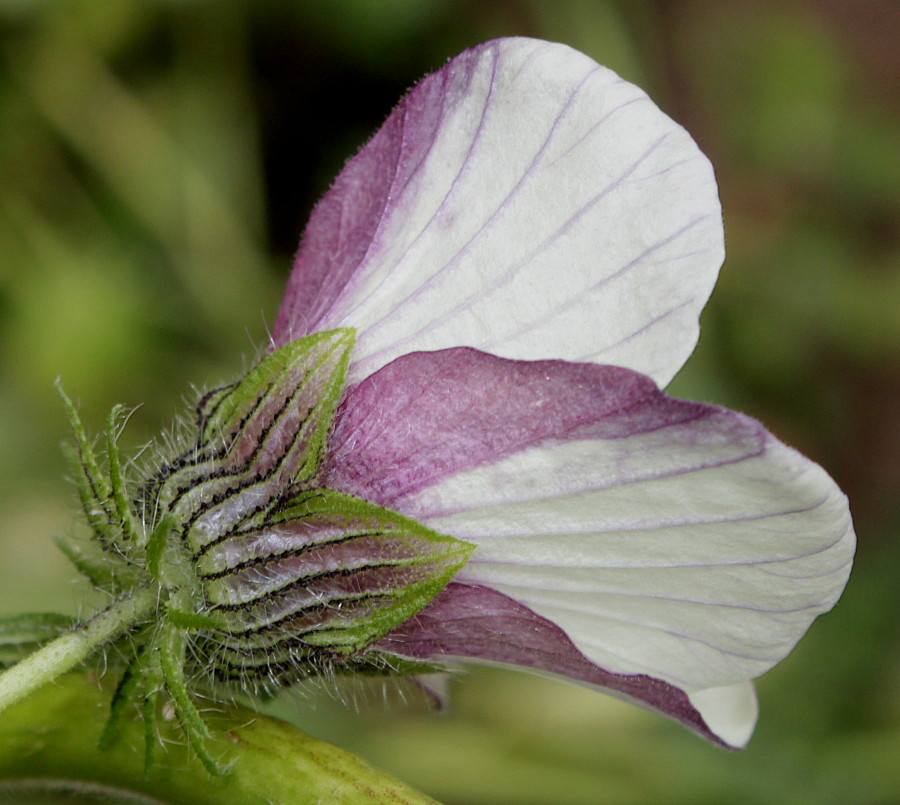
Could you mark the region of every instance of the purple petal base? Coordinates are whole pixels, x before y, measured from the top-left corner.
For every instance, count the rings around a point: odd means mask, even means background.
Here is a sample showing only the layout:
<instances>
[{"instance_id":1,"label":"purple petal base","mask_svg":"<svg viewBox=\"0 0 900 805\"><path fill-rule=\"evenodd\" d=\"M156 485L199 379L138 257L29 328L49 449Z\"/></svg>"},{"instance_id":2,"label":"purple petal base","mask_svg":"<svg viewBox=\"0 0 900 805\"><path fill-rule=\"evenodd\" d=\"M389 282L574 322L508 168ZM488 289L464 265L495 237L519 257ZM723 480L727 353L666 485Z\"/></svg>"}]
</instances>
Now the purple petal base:
<instances>
[{"instance_id":1,"label":"purple petal base","mask_svg":"<svg viewBox=\"0 0 900 805\"><path fill-rule=\"evenodd\" d=\"M719 746L734 749L711 731L684 691L664 681L645 675L627 675L608 672L586 658L559 627L503 594L487 587L453 582L419 613L390 632L374 644L371 648L409 659L439 661L443 659L477 660L530 668L603 688L629 698L678 721Z\"/></svg>"},{"instance_id":2,"label":"purple petal base","mask_svg":"<svg viewBox=\"0 0 900 805\"><path fill-rule=\"evenodd\" d=\"M710 418L721 409L666 397L650 378L625 368L554 360L520 361L505 359L475 349L464 347L403 355L347 391L337 415L323 472L323 485L355 495L387 507L402 510L400 499L439 482L453 473L493 462L534 445L562 439L613 439ZM759 451L758 426L749 427L742 418L735 418L733 440L749 440L749 451ZM420 512L405 512L416 518Z\"/></svg>"},{"instance_id":3,"label":"purple petal base","mask_svg":"<svg viewBox=\"0 0 900 805\"><path fill-rule=\"evenodd\" d=\"M445 105L454 103L463 93L484 49L497 50L496 44L487 43L456 56L450 65L426 77L404 97L383 125L357 155L350 159L329 190L313 210L303 236L272 333L273 346L278 347L293 339L323 329L323 320L362 267L368 250L378 247L378 231L394 199L403 195L406 185L418 171L435 139L445 113Z\"/></svg>"}]
</instances>

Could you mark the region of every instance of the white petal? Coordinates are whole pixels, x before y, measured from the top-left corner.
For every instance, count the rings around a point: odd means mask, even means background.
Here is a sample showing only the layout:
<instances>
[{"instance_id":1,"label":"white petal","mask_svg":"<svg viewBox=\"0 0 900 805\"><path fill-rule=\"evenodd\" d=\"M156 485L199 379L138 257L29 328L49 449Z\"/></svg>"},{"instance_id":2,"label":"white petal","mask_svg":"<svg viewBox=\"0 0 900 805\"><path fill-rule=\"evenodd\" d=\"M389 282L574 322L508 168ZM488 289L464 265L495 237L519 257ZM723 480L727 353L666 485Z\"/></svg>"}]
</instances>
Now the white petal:
<instances>
[{"instance_id":1,"label":"white petal","mask_svg":"<svg viewBox=\"0 0 900 805\"><path fill-rule=\"evenodd\" d=\"M723 256L721 215L712 168L686 132L658 110L642 91L567 46L526 39L501 39L465 52L415 87L368 146L351 161L309 224L274 332L276 344L310 331L350 325L358 330L353 377L360 380L403 353L469 345L509 358L587 360L633 368L667 384L693 350L698 334L697 318L712 288Z\"/></svg>"},{"instance_id":2,"label":"white petal","mask_svg":"<svg viewBox=\"0 0 900 805\"><path fill-rule=\"evenodd\" d=\"M752 735L758 716L758 703L754 686L750 681L730 686L708 689L689 694L690 701L698 710L709 727L715 734L732 747L741 748L745 746Z\"/></svg>"},{"instance_id":3,"label":"white petal","mask_svg":"<svg viewBox=\"0 0 900 805\"><path fill-rule=\"evenodd\" d=\"M692 692L728 686L759 676L788 653L818 614L831 608L847 581L855 542L845 498L822 469L774 439L756 423L731 412L721 411L695 421L620 438L561 441L525 450L491 464L457 473L396 503L397 508L426 522L432 528L478 544L478 550L457 578L495 588L559 625L590 660L616 673L645 673Z\"/></svg>"}]
</instances>

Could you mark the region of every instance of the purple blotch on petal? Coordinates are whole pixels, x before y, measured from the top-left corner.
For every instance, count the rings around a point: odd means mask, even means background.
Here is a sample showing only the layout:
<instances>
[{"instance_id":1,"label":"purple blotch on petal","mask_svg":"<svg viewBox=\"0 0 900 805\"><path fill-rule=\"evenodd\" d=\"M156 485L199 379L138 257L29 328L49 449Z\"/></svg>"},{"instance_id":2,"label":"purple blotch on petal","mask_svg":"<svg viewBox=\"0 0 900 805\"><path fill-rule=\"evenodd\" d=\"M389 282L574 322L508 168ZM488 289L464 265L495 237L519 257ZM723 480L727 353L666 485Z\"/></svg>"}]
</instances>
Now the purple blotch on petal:
<instances>
[{"instance_id":1,"label":"purple blotch on petal","mask_svg":"<svg viewBox=\"0 0 900 805\"><path fill-rule=\"evenodd\" d=\"M389 203L400 194L417 171L434 141L447 107L467 88L470 73L487 44L463 53L442 69L429 75L413 87L392 112L382 126L361 150L349 160L329 190L315 207L304 231L272 333L273 346L277 347L319 329L322 320L353 278L371 247L377 243L377 233Z\"/></svg>"},{"instance_id":2,"label":"purple blotch on petal","mask_svg":"<svg viewBox=\"0 0 900 805\"><path fill-rule=\"evenodd\" d=\"M650 378L625 368L551 360L519 361L501 358L471 348L462 347L432 352L413 353L400 357L350 389L338 412L323 473L323 484L387 506L458 471L489 463L548 440L587 438L615 439L708 417L720 410L702 404L675 400L662 394Z\"/></svg>"},{"instance_id":3,"label":"purple blotch on petal","mask_svg":"<svg viewBox=\"0 0 900 805\"><path fill-rule=\"evenodd\" d=\"M500 592L484 586L451 582L429 605L376 642L372 649L411 659L438 661L450 659L473 660L523 667L602 687L670 716L720 746L732 748L711 731L684 691L668 683L644 674L627 675L609 672L587 659L558 626Z\"/></svg>"}]
</instances>

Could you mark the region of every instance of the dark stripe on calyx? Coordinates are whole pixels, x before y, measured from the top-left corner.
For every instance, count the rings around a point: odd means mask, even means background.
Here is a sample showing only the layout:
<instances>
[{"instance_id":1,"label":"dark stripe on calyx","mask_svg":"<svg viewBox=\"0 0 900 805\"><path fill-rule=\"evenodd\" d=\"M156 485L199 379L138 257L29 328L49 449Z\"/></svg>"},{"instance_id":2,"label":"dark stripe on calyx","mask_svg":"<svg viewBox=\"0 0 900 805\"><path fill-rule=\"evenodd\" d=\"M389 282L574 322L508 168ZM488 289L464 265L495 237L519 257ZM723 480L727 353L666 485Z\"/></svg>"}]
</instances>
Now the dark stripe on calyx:
<instances>
[{"instance_id":1,"label":"dark stripe on calyx","mask_svg":"<svg viewBox=\"0 0 900 805\"><path fill-rule=\"evenodd\" d=\"M183 457L173 463L179 465L159 485L155 517L168 509L182 526L181 531L192 551L262 513L291 485L310 478L319 468L329 428L344 385L353 332L339 329L292 342L268 357L236 384L224 388L201 404L202 429L194 456L212 457L199 462Z\"/></svg>"},{"instance_id":2,"label":"dark stripe on calyx","mask_svg":"<svg viewBox=\"0 0 900 805\"><path fill-rule=\"evenodd\" d=\"M224 570L214 578L200 579L205 596L205 610L223 619L226 626L215 634L223 648L246 650L262 643L266 648L295 642L342 654L360 650L429 602L468 559L474 546L433 531L408 517L350 495L325 488L293 496L273 513L258 536L264 539L264 530L297 526L309 543L305 550L255 555ZM221 551L229 547L227 540L216 548ZM320 539L315 531L325 530L325 539Z\"/></svg>"},{"instance_id":3,"label":"dark stripe on calyx","mask_svg":"<svg viewBox=\"0 0 900 805\"><path fill-rule=\"evenodd\" d=\"M298 339L271 353L238 382L209 392L197 405L198 438L195 447L174 458L146 482L141 494L152 525L165 522L165 545L154 553L153 578L173 590L173 627L192 633L188 644L227 676L235 673L234 664L263 663L263 673L271 673L271 659L313 667L333 657L348 659L429 604L466 562L475 546L434 531L399 513L345 493L315 486L334 417L346 380L354 332L339 329Z\"/></svg>"}]
</instances>

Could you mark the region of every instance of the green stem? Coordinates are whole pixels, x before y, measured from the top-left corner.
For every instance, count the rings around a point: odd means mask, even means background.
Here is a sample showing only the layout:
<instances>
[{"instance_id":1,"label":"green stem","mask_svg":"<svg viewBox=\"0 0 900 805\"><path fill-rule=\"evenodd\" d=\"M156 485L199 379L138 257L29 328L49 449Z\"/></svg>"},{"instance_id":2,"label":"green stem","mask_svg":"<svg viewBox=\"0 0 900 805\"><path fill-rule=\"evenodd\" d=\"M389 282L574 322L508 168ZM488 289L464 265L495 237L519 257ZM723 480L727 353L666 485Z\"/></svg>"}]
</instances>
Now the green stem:
<instances>
[{"instance_id":1,"label":"green stem","mask_svg":"<svg viewBox=\"0 0 900 805\"><path fill-rule=\"evenodd\" d=\"M44 646L0 675L0 712L77 665L86 659L98 648L124 633L154 612L158 605L158 590L150 587L143 587L130 595L120 599L80 624L72 631L62 635Z\"/></svg>"}]
</instances>

